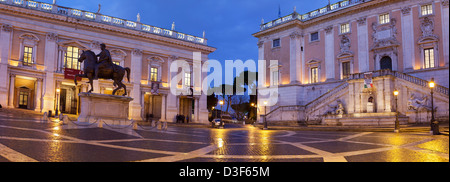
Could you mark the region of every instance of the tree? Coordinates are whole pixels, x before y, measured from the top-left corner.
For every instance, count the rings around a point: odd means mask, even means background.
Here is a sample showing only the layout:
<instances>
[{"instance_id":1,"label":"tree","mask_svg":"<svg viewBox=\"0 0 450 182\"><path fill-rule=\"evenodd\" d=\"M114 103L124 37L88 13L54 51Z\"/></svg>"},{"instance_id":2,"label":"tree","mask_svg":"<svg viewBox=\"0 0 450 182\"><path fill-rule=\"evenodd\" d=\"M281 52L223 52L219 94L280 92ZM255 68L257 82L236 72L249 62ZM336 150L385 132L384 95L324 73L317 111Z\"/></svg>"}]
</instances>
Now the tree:
<instances>
[{"instance_id":1,"label":"tree","mask_svg":"<svg viewBox=\"0 0 450 182\"><path fill-rule=\"evenodd\" d=\"M212 110L212 107L215 107L217 104L219 100L218 99L216 95L214 94L216 93L212 93L212 94L207 96L207 108L208 110Z\"/></svg>"}]
</instances>

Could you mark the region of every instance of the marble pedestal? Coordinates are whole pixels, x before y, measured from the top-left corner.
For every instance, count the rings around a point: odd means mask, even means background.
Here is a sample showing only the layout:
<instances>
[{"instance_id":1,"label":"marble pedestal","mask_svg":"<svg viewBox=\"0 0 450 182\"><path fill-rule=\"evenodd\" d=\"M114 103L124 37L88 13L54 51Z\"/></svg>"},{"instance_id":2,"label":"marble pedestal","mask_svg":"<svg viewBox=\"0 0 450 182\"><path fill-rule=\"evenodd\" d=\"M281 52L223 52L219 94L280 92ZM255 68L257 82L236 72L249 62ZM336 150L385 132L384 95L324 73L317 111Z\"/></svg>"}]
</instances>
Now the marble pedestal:
<instances>
[{"instance_id":1,"label":"marble pedestal","mask_svg":"<svg viewBox=\"0 0 450 182\"><path fill-rule=\"evenodd\" d=\"M111 125L129 125L133 122L128 120L129 116L129 104L134 98L121 96L92 93L86 93L84 92L79 94L80 98L81 106L81 110L80 114L78 118L78 122L84 122L93 123L98 122L100 127L101 127L103 123Z\"/></svg>"}]
</instances>

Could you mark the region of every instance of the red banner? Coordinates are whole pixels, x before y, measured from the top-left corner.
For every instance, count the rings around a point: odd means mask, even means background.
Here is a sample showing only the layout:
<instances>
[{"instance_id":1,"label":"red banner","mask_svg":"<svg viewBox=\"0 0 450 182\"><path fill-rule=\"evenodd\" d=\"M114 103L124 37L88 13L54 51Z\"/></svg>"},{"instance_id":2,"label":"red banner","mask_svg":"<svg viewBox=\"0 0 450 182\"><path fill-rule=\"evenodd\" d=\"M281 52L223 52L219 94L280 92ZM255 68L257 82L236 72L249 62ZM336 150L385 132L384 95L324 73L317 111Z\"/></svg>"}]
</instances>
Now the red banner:
<instances>
[{"instance_id":1,"label":"red banner","mask_svg":"<svg viewBox=\"0 0 450 182\"><path fill-rule=\"evenodd\" d=\"M74 80L75 76L75 75L80 74L82 74L82 72L83 71L74 69L66 68L65 67L64 74L64 79L69 79ZM82 79L81 77L77 77L77 81L81 81Z\"/></svg>"}]
</instances>

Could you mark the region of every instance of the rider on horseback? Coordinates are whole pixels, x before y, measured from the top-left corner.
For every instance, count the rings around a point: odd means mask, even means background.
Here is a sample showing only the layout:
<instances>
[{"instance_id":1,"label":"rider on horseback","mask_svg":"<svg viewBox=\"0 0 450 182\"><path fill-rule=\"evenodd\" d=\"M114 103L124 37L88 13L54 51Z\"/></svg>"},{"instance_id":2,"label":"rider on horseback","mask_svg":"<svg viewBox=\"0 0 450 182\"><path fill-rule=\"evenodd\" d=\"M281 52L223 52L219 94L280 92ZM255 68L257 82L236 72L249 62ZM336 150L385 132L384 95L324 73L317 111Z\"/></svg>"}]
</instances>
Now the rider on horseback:
<instances>
[{"instance_id":1,"label":"rider on horseback","mask_svg":"<svg viewBox=\"0 0 450 182\"><path fill-rule=\"evenodd\" d=\"M101 45L100 43L101 49L102 51L97 55L95 56L99 57L98 62L99 63L95 66L95 70L94 72L95 76L94 79L96 80L98 79L98 75L99 69L105 69L112 68L114 73L116 71L115 68L115 67L112 61L110 53L106 48L106 46L103 42Z\"/></svg>"}]
</instances>

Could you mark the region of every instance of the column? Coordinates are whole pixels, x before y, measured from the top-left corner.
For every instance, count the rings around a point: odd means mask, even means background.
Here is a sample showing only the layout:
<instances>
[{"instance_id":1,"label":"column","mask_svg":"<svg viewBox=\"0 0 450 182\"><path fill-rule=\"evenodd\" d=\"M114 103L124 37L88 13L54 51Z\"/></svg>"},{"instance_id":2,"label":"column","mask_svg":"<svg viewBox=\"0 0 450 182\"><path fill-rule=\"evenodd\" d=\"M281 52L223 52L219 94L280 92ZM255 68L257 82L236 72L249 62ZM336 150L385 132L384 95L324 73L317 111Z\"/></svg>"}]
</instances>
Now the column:
<instances>
[{"instance_id":1,"label":"column","mask_svg":"<svg viewBox=\"0 0 450 182\"><path fill-rule=\"evenodd\" d=\"M258 60L264 60L264 41L259 41L257 45L258 45Z\"/></svg>"},{"instance_id":2,"label":"column","mask_svg":"<svg viewBox=\"0 0 450 182\"><path fill-rule=\"evenodd\" d=\"M348 86L349 91L349 95L348 99L349 97L348 108L348 114L354 113L355 111L355 89L354 91L355 82L351 82L351 84L350 82Z\"/></svg>"},{"instance_id":3,"label":"column","mask_svg":"<svg viewBox=\"0 0 450 182\"><path fill-rule=\"evenodd\" d=\"M10 78L9 93L9 98L8 107L10 108L14 108L14 99L15 93L14 95L15 85L15 79L16 75L14 74L10 74Z\"/></svg>"},{"instance_id":4,"label":"column","mask_svg":"<svg viewBox=\"0 0 450 182\"><path fill-rule=\"evenodd\" d=\"M300 83L301 77L301 53L300 42L301 34L297 32L293 32L290 36L290 64L289 68L290 74L290 83Z\"/></svg>"},{"instance_id":5,"label":"column","mask_svg":"<svg viewBox=\"0 0 450 182\"><path fill-rule=\"evenodd\" d=\"M162 95L162 100L161 104L162 102L161 111L161 121L167 121L166 114L166 99L167 95Z\"/></svg>"},{"instance_id":6,"label":"column","mask_svg":"<svg viewBox=\"0 0 450 182\"><path fill-rule=\"evenodd\" d=\"M368 27L366 21L366 17L362 17L357 20L357 28L358 54L358 65L359 73L367 72L370 71L369 68L369 49L368 40L369 36L368 31Z\"/></svg>"},{"instance_id":7,"label":"column","mask_svg":"<svg viewBox=\"0 0 450 182\"><path fill-rule=\"evenodd\" d=\"M54 98L55 100L55 88L54 71L56 70L55 65L57 58L57 46L56 42L58 38L56 34L52 33L47 33L46 39L45 42L44 63L46 75L45 76L44 83L44 87L43 92L44 90L43 105L43 109L41 109L45 112L49 112L47 111L51 110L54 112L55 104Z\"/></svg>"},{"instance_id":8,"label":"column","mask_svg":"<svg viewBox=\"0 0 450 182\"><path fill-rule=\"evenodd\" d=\"M194 106L195 121L197 124L200 120L200 112L199 105L200 107L199 102L200 98L196 97L193 98L195 99L194 102L195 102L194 104L195 108Z\"/></svg>"},{"instance_id":9,"label":"column","mask_svg":"<svg viewBox=\"0 0 450 182\"><path fill-rule=\"evenodd\" d=\"M141 76L142 68L142 50L136 49L135 48L132 52L131 57L131 81L133 85L133 87L131 95L132 95L134 100L130 102L130 115L131 119L138 120L142 120L141 113L142 106L141 105L141 97L142 97L140 85Z\"/></svg>"},{"instance_id":10,"label":"column","mask_svg":"<svg viewBox=\"0 0 450 182\"><path fill-rule=\"evenodd\" d=\"M382 79L380 79L375 82L375 79L374 81L377 87L376 86L376 90L377 88L376 93L377 94L376 99L377 111L378 113L386 111L385 110L384 106L385 101L384 96L384 80Z\"/></svg>"},{"instance_id":11,"label":"column","mask_svg":"<svg viewBox=\"0 0 450 182\"><path fill-rule=\"evenodd\" d=\"M35 103L36 103L35 107L35 111L40 112L41 112L42 96L42 83L43 79L41 78L37 78L36 85Z\"/></svg>"},{"instance_id":12,"label":"column","mask_svg":"<svg viewBox=\"0 0 450 182\"><path fill-rule=\"evenodd\" d=\"M402 38L403 60L403 64L404 70L400 70L400 71L405 72L412 71L413 69L415 49L414 48L414 28L413 24L414 24L413 18L410 7L405 7L407 8L402 8L401 12L402 12L401 20Z\"/></svg>"},{"instance_id":13,"label":"column","mask_svg":"<svg viewBox=\"0 0 450 182\"><path fill-rule=\"evenodd\" d=\"M442 3L442 9L441 14L443 38L443 50L445 66L449 66L449 25L449 0L443 0Z\"/></svg>"},{"instance_id":14,"label":"column","mask_svg":"<svg viewBox=\"0 0 450 182\"><path fill-rule=\"evenodd\" d=\"M333 28L332 26L325 28L325 64L326 78L327 82L329 80L334 80L335 78L335 64L334 37L334 33Z\"/></svg>"},{"instance_id":15,"label":"column","mask_svg":"<svg viewBox=\"0 0 450 182\"><path fill-rule=\"evenodd\" d=\"M13 29L11 25L6 24L2 24L0 28L0 105L4 106L4 107L8 106L8 83L9 83L7 71L8 69L8 62L11 44L12 37L12 33Z\"/></svg>"},{"instance_id":16,"label":"column","mask_svg":"<svg viewBox=\"0 0 450 182\"><path fill-rule=\"evenodd\" d=\"M384 82L384 90L385 108L385 112L390 112L394 111L392 106L394 98L393 97L393 88L392 90L393 82L392 84L393 80L389 77L385 77L383 78Z\"/></svg>"}]
</instances>

